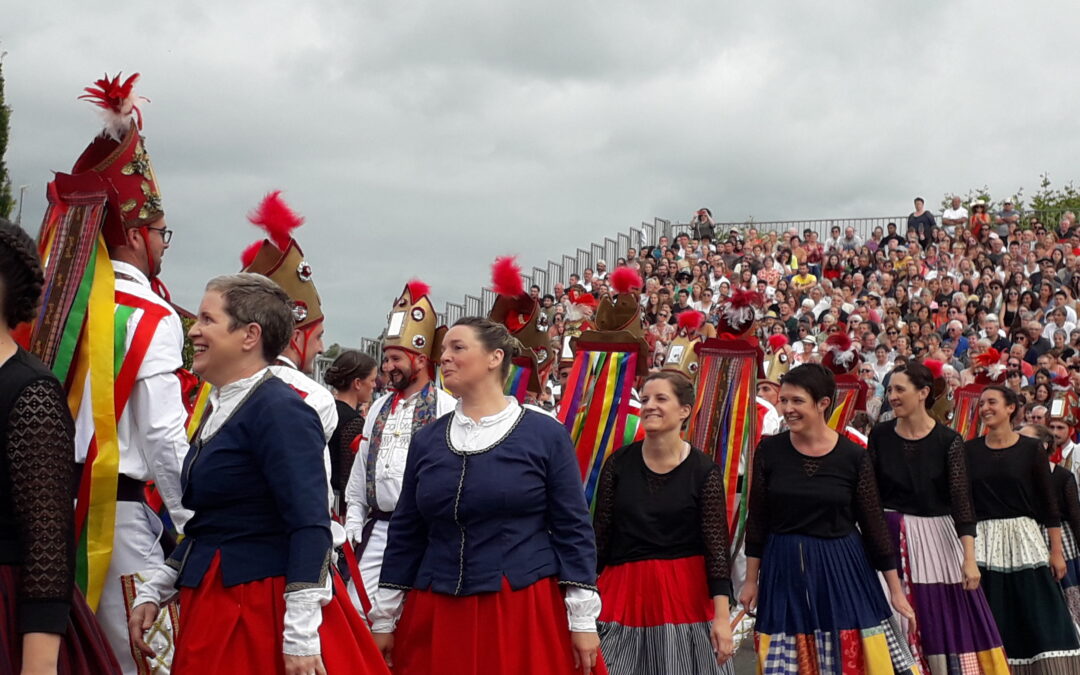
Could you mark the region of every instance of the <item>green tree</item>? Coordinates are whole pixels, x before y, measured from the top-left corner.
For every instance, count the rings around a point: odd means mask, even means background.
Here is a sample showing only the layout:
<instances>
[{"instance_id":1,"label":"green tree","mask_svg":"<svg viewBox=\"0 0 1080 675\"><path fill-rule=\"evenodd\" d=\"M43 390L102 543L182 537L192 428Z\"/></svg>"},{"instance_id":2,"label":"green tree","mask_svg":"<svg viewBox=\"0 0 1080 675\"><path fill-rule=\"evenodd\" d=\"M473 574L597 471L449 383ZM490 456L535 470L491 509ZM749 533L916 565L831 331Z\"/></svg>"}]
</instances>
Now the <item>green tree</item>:
<instances>
[{"instance_id":1,"label":"green tree","mask_svg":"<svg viewBox=\"0 0 1080 675\"><path fill-rule=\"evenodd\" d=\"M5 103L4 91L3 60L4 53L0 51L0 217L8 218L13 210L15 205L11 182L4 159L6 153L9 135L9 125L11 110Z\"/></svg>"}]
</instances>

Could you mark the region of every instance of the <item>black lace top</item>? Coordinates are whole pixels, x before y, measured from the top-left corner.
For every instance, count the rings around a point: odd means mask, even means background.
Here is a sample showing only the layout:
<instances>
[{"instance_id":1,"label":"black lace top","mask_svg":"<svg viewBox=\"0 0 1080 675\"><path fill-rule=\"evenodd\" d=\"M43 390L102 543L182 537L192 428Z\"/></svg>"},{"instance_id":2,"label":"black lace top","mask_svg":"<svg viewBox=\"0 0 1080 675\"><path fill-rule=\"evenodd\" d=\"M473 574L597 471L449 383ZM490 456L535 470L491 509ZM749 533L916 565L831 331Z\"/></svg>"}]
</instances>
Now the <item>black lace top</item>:
<instances>
[{"instance_id":1,"label":"black lace top","mask_svg":"<svg viewBox=\"0 0 1080 675\"><path fill-rule=\"evenodd\" d=\"M39 632L63 634L66 630L74 580L74 547L72 495L71 491L74 456L74 429L64 393L55 377L36 357L21 349L0 367L0 481L0 564L21 566L18 591L18 632Z\"/></svg>"},{"instance_id":2,"label":"black lace top","mask_svg":"<svg viewBox=\"0 0 1080 675\"><path fill-rule=\"evenodd\" d=\"M355 454L352 449L352 444L356 437L361 435L364 427L364 418L347 403L337 400L335 402L338 415L338 423L328 445L331 461L331 488L338 491L344 491L350 475Z\"/></svg>"},{"instance_id":3,"label":"black lace top","mask_svg":"<svg viewBox=\"0 0 1080 675\"><path fill-rule=\"evenodd\" d=\"M1080 496L1076 480L1072 472L1061 466L1054 465L1051 474L1051 482L1059 503L1059 507L1063 523L1067 523L1072 530L1074 537L1080 536Z\"/></svg>"},{"instance_id":4,"label":"black lace top","mask_svg":"<svg viewBox=\"0 0 1080 675\"><path fill-rule=\"evenodd\" d=\"M895 555L879 497L870 454L841 435L829 454L818 457L803 455L792 445L789 431L762 440L754 455L746 538L746 556L761 558L769 534L797 534L822 538L838 538L850 535L858 524L871 563L880 571L895 569Z\"/></svg>"},{"instance_id":5,"label":"black lace top","mask_svg":"<svg viewBox=\"0 0 1080 675\"><path fill-rule=\"evenodd\" d=\"M668 559L704 555L709 592L713 596L731 594L726 508L721 471L709 457L693 447L687 458L672 470L664 474L655 473L646 466L642 453L642 442L636 442L613 453L605 462L598 485L594 524L598 555L598 567L651 559Z\"/></svg>"},{"instance_id":6,"label":"black lace top","mask_svg":"<svg viewBox=\"0 0 1080 675\"><path fill-rule=\"evenodd\" d=\"M924 517L952 515L958 536L975 535L976 520L967 471L966 454L962 438L954 431L938 422L928 435L916 441L904 439L896 431L896 419L875 426L869 436L868 448L873 464L883 507L906 514Z\"/></svg>"},{"instance_id":7,"label":"black lace top","mask_svg":"<svg viewBox=\"0 0 1080 675\"><path fill-rule=\"evenodd\" d=\"M966 442L973 497L977 517L980 521L1020 517L1031 517L1047 527L1060 527L1060 512L1051 484L1046 455L1039 447L1036 439L1020 436L1015 444L1006 448L994 449L987 447L984 436Z\"/></svg>"}]
</instances>

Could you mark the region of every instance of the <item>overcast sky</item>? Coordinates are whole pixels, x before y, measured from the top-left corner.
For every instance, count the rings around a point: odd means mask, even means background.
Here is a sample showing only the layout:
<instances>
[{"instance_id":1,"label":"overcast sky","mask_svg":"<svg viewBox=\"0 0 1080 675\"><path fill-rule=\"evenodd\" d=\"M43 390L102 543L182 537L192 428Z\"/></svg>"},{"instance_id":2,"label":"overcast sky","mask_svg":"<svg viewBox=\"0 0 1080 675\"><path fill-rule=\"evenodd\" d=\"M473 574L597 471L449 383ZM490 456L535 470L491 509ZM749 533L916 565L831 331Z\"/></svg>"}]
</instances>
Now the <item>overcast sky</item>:
<instances>
[{"instance_id":1,"label":"overcast sky","mask_svg":"<svg viewBox=\"0 0 1080 675\"><path fill-rule=\"evenodd\" d=\"M493 257L517 252L527 268L657 216L682 221L702 205L724 221L907 214L917 193L936 206L943 194L988 184L995 196L1035 187L1044 170L1059 184L1080 176L1077 171L1078 49L1075 37L1080 8L1073 2L868 2L640 3L614 1L533 2L463 0L121 3L0 1L0 46L13 118L7 160L15 186L29 185L22 223L36 232L51 170L66 170L101 127L93 108L75 97L102 73L141 71L145 136L161 184L169 225L176 233L162 273L177 302L194 309L208 277L238 270L240 251L260 234L244 217L269 189L279 188L308 222L297 233L323 298L329 341L352 345L380 331L393 298L413 274L432 284L438 308L486 285Z\"/></svg>"}]
</instances>

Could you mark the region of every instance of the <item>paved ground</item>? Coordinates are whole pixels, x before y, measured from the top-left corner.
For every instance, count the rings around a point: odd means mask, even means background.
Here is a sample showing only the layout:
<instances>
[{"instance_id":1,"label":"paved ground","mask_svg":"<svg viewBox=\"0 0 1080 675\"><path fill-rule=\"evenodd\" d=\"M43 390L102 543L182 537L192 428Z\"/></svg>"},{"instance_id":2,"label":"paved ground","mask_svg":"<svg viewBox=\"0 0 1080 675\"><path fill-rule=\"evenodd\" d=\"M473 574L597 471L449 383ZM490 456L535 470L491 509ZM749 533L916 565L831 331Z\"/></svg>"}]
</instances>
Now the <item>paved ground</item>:
<instances>
[{"instance_id":1,"label":"paved ground","mask_svg":"<svg viewBox=\"0 0 1080 675\"><path fill-rule=\"evenodd\" d=\"M737 675L753 675L756 671L756 657L753 650L753 644L751 640L750 642L741 645L735 656L735 671Z\"/></svg>"}]
</instances>

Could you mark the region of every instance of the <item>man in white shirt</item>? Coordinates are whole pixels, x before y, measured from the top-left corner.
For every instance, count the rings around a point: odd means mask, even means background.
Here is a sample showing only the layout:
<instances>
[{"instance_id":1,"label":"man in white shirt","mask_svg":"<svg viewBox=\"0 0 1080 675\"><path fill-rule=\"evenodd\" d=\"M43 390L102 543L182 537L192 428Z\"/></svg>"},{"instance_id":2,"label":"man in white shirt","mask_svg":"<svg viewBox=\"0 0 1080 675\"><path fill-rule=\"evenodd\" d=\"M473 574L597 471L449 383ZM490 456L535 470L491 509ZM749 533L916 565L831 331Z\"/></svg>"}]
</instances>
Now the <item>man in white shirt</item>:
<instances>
[{"instance_id":1,"label":"man in white shirt","mask_svg":"<svg viewBox=\"0 0 1080 675\"><path fill-rule=\"evenodd\" d=\"M377 592L389 522L399 498L410 441L416 431L454 409L455 399L434 382L435 369L433 359L442 330L436 327L437 315L428 296L429 288L421 282L413 281L408 284L391 311L383 347L382 371L392 391L373 402L366 419L362 438L346 489L347 515L345 527L348 542L355 547L362 580L353 579L361 610L366 613L378 601Z\"/></svg>"},{"instance_id":2,"label":"man in white shirt","mask_svg":"<svg viewBox=\"0 0 1080 675\"><path fill-rule=\"evenodd\" d=\"M969 219L969 214L966 208L962 205L962 201L959 197L955 196L951 198L950 207L945 209L942 214L942 223L946 232L950 237L954 237L956 232L956 227L965 227Z\"/></svg>"},{"instance_id":3,"label":"man in white shirt","mask_svg":"<svg viewBox=\"0 0 1080 675\"><path fill-rule=\"evenodd\" d=\"M1058 330L1063 330L1066 335L1066 340L1070 332L1076 328L1075 324L1068 322L1066 308L1063 306L1055 306L1049 313L1049 321L1042 330L1042 337L1050 342L1052 346L1054 343L1054 333Z\"/></svg>"}]
</instances>

